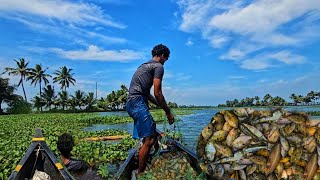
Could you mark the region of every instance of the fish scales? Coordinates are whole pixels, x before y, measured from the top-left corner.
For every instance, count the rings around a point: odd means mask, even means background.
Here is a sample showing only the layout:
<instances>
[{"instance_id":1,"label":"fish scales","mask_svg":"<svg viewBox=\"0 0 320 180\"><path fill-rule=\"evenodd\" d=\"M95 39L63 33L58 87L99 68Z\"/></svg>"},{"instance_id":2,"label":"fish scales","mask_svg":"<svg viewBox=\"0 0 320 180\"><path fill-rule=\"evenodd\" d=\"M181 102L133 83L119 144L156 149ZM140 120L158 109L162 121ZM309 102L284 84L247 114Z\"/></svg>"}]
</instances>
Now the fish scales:
<instances>
[{"instance_id":1,"label":"fish scales","mask_svg":"<svg viewBox=\"0 0 320 180\"><path fill-rule=\"evenodd\" d=\"M205 152L205 148L208 142L212 142L213 147L216 151L214 159L204 161L200 167L203 171L208 173L206 167L212 163L216 167L220 164L220 175L224 167L224 174L222 177L216 172L222 179L228 178L243 179L278 179L282 178L291 179L315 179L320 177L320 120L310 120L306 114L301 112L290 112L282 109L268 110L255 110L251 108L239 108L232 110L224 110L213 116L213 131L210 137L206 141L203 137L198 139L197 151L209 154L213 150ZM206 129L202 135L210 134Z\"/></svg>"}]
</instances>

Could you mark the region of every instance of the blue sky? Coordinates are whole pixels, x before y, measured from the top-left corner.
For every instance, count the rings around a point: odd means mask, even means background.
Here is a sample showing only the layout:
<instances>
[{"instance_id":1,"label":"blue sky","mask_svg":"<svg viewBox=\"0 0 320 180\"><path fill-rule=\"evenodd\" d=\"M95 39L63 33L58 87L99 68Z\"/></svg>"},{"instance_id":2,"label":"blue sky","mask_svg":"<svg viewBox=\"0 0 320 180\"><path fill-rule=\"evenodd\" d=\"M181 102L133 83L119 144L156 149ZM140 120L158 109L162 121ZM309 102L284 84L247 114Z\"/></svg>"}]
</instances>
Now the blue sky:
<instances>
[{"instance_id":1,"label":"blue sky","mask_svg":"<svg viewBox=\"0 0 320 180\"><path fill-rule=\"evenodd\" d=\"M160 43L167 45L171 51L170 59L165 63L165 75L163 81L163 91L167 100L187 105L216 105L235 98L241 99L246 97L263 96L268 93L274 96L280 96L288 100L291 93L305 95L312 90L319 91L320 77L320 0L264 0L254 1L232 0L228 1L218 0L164 0L160 1L150 0L98 0L80 1L0 0L0 72L6 67L15 67L13 59L24 58L30 62L30 67L40 64L48 68L50 74L64 65L73 69L77 81L76 86L69 87L71 92L80 89L87 92L95 90L95 83L98 82L98 97L104 97L113 90L118 90L121 84L129 85L132 76L136 68L142 63L150 59L153 46ZM27 95L29 100L38 93L38 87L30 86L27 81ZM10 77L12 83L18 83L18 77ZM17 92L22 94L22 89L18 88ZM59 88L58 83L54 87Z\"/></svg>"}]
</instances>

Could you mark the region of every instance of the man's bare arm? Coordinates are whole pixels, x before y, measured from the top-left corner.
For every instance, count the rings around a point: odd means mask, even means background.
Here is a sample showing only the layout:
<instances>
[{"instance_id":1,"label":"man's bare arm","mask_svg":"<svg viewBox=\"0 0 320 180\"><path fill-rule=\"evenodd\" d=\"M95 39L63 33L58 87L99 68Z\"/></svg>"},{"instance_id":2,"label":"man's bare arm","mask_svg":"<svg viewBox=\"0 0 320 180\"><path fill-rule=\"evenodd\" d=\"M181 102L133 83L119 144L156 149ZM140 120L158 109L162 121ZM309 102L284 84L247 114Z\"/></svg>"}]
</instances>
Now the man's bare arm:
<instances>
[{"instance_id":1,"label":"man's bare arm","mask_svg":"<svg viewBox=\"0 0 320 180\"><path fill-rule=\"evenodd\" d=\"M148 96L148 100L157 106L160 106L155 97L150 94Z\"/></svg>"},{"instance_id":2,"label":"man's bare arm","mask_svg":"<svg viewBox=\"0 0 320 180\"><path fill-rule=\"evenodd\" d=\"M153 82L154 86L154 95L159 105L166 113L166 114L170 114L170 109L166 103L165 99L163 95L161 85L162 87L162 80L158 78L154 78Z\"/></svg>"}]
</instances>

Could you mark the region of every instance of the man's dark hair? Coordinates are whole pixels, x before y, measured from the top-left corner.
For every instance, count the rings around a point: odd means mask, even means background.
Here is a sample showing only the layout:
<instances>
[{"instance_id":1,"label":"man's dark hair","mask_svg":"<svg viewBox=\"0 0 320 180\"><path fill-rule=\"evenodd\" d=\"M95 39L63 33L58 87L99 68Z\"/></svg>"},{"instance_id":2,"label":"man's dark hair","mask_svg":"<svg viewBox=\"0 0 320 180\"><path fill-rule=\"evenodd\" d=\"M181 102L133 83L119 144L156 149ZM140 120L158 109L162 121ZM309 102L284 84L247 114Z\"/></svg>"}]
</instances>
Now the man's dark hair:
<instances>
[{"instance_id":1,"label":"man's dark hair","mask_svg":"<svg viewBox=\"0 0 320 180\"><path fill-rule=\"evenodd\" d=\"M71 134L65 133L64 133L58 137L57 146L57 147L61 154L65 157L70 157L71 154L69 153L71 152L74 145L74 140Z\"/></svg>"},{"instance_id":2,"label":"man's dark hair","mask_svg":"<svg viewBox=\"0 0 320 180\"><path fill-rule=\"evenodd\" d=\"M170 51L168 47L162 44L158 44L160 45L157 45L153 48L152 53L153 58L155 56L162 56L160 55L164 54L164 56L168 58L170 54Z\"/></svg>"}]
</instances>

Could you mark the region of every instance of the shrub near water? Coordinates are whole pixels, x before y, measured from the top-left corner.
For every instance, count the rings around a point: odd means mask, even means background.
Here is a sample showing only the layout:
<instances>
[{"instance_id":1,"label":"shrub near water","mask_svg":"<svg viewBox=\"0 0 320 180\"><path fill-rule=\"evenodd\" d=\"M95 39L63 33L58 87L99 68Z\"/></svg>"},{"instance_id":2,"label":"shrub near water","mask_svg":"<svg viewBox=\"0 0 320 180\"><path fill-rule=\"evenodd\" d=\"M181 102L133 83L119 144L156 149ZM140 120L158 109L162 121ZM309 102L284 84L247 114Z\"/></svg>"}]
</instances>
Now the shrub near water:
<instances>
[{"instance_id":1,"label":"shrub near water","mask_svg":"<svg viewBox=\"0 0 320 180\"><path fill-rule=\"evenodd\" d=\"M101 123L107 122L112 123L114 119L117 122L127 121L127 118L104 117L101 119L97 118L95 114L81 113L83 114L51 114L46 114L13 115L0 116L0 126L1 130L0 135L1 140L0 143L0 179L7 179L15 167L29 147L33 136L37 127L41 128L47 144L54 153L54 154L59 155L56 146L56 142L59 135L65 132L71 133L74 137L76 141L76 144L72 152L75 158L80 158L88 162L92 166L97 167L101 163L107 163L125 160L128 154L127 151L137 143L130 136L117 144L112 144L101 142L90 142L79 140L86 137L116 135L124 135L128 134L127 132L118 130L110 130L94 132L84 132L82 129L90 124Z\"/></svg>"},{"instance_id":2,"label":"shrub near water","mask_svg":"<svg viewBox=\"0 0 320 180\"><path fill-rule=\"evenodd\" d=\"M16 98L15 100L9 103L8 104L7 113L12 114L27 114L32 112L32 105L33 104L29 103L23 99L19 98Z\"/></svg>"}]
</instances>

